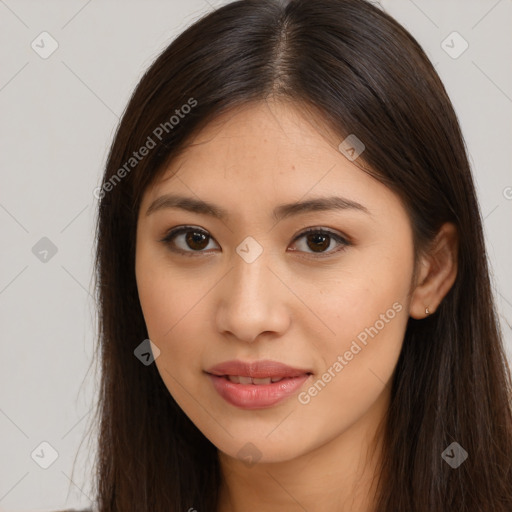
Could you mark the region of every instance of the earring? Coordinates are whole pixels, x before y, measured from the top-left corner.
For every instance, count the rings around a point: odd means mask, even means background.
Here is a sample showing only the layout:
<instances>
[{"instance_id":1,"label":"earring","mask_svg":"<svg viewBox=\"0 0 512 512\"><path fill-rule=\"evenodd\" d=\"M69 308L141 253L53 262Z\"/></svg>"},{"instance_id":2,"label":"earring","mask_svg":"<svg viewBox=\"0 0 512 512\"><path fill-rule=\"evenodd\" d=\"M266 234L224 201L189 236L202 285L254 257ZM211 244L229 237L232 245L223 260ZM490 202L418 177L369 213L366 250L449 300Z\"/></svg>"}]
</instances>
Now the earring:
<instances>
[{"instance_id":1,"label":"earring","mask_svg":"<svg viewBox=\"0 0 512 512\"><path fill-rule=\"evenodd\" d=\"M427 306L425 310L425 313L427 316L431 314L430 313L428 306Z\"/></svg>"}]
</instances>

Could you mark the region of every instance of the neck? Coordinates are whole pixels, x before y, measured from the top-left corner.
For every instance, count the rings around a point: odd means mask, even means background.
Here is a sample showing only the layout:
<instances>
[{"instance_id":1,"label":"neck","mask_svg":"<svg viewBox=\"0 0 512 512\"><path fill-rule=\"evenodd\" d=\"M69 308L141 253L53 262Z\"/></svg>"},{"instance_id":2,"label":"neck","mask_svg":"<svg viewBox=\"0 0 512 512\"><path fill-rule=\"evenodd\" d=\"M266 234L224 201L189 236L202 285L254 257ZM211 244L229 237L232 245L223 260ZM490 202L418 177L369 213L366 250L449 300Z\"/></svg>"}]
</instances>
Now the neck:
<instances>
[{"instance_id":1,"label":"neck","mask_svg":"<svg viewBox=\"0 0 512 512\"><path fill-rule=\"evenodd\" d=\"M219 459L222 475L222 481L217 512L246 512L250 511L267 512L281 509L290 512L318 512L328 510L339 512L374 512L376 487L378 481L382 447L382 429L389 404L389 394L386 389L367 413L344 431L314 450L302 454L291 460L277 462L261 463L250 466L219 451Z\"/></svg>"}]
</instances>

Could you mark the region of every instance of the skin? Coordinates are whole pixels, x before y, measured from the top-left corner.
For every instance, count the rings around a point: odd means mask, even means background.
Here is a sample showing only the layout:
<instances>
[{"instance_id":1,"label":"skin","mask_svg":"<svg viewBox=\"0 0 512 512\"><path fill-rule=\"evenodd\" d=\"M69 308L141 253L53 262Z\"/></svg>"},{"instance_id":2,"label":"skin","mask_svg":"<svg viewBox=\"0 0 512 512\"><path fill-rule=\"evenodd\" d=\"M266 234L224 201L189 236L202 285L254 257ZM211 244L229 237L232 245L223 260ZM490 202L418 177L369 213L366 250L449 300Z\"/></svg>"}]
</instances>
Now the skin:
<instances>
[{"instance_id":1,"label":"skin","mask_svg":"<svg viewBox=\"0 0 512 512\"><path fill-rule=\"evenodd\" d=\"M150 339L161 351L155 363L167 388L181 408L218 449L223 478L217 512L233 512L259 510L371 512L382 438L380 431L390 400L390 381L400 353L408 318L424 319L426 305L433 314L455 280L457 241L455 226L444 224L430 252L419 259L417 279L413 281L413 244L410 220L399 198L392 191L365 173L338 150L340 140L291 104L274 101L255 103L224 114L208 125L143 196L137 227L136 274L139 296ZM221 361L271 359L314 372L300 391L306 391L348 350L361 332L373 325L397 302L400 309L356 355L305 405L295 395L267 409L245 410L231 405L218 395L204 371ZM348 198L365 206L369 213L353 210L312 211L275 221L270 213L279 204L332 195ZM172 207L145 214L153 200L167 193L177 193L216 204L230 212L225 220ZM202 229L211 237L206 245L187 245L184 234L175 237L173 247L195 253L192 257L174 252L161 240L171 228L184 225ZM316 253L314 235L294 240L307 228L322 228L352 241L337 253L342 245L328 237L324 248ZM257 241L264 251L249 264L235 250L248 235ZM255 464L248 464L237 452L249 442L254 445Z\"/></svg>"}]
</instances>

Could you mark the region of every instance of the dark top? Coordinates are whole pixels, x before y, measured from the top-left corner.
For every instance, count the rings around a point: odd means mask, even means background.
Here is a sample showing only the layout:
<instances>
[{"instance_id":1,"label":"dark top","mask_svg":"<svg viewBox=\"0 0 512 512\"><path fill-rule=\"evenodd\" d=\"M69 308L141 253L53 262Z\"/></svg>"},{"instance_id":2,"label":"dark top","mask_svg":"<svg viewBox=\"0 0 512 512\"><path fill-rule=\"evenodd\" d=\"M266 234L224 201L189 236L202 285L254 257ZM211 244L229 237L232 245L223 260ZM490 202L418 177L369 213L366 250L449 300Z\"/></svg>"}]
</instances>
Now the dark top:
<instances>
[{"instance_id":1,"label":"dark top","mask_svg":"<svg viewBox=\"0 0 512 512\"><path fill-rule=\"evenodd\" d=\"M92 509L90 508L86 509L82 509L80 510L74 509L70 509L55 511L56 512L92 512Z\"/></svg>"}]
</instances>

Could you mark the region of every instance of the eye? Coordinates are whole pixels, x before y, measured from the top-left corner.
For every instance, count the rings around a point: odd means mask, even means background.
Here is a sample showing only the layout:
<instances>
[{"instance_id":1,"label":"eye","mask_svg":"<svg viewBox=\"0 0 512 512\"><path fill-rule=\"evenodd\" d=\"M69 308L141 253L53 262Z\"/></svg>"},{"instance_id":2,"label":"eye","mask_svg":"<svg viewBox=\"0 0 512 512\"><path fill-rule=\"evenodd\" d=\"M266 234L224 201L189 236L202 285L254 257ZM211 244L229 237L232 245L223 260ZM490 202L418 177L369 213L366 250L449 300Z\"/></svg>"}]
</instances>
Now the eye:
<instances>
[{"instance_id":1,"label":"eye","mask_svg":"<svg viewBox=\"0 0 512 512\"><path fill-rule=\"evenodd\" d=\"M318 258L325 255L329 256L342 250L349 246L350 242L340 235L336 233L323 229L317 228L310 228L296 237L294 241L295 242L305 237L303 247L313 250L308 254L319 254ZM330 246L333 241L340 246L334 250L326 251ZM307 250L303 250L303 252L308 252Z\"/></svg>"},{"instance_id":2,"label":"eye","mask_svg":"<svg viewBox=\"0 0 512 512\"><path fill-rule=\"evenodd\" d=\"M191 226L182 226L171 230L161 241L167 245L168 245L171 250L189 256L197 256L193 253L202 253L208 246L208 242L213 239L205 230ZM193 249L191 251L187 249Z\"/></svg>"},{"instance_id":3,"label":"eye","mask_svg":"<svg viewBox=\"0 0 512 512\"><path fill-rule=\"evenodd\" d=\"M205 252L209 244L213 239L208 233L200 228L189 226L181 226L170 230L164 238L159 241L168 246L171 251L190 256L195 256ZM310 228L299 235L294 239L294 243L305 237L305 246L298 252L305 252L311 254L316 254L320 257L333 254L345 249L350 243L347 239L336 233L324 229L316 228ZM340 247L334 250L326 251L331 246L333 241ZM292 249L295 253L298 249ZM307 249L311 249L310 253Z\"/></svg>"}]
</instances>

